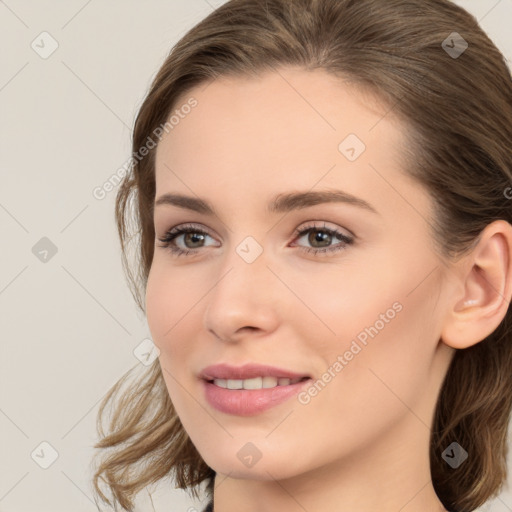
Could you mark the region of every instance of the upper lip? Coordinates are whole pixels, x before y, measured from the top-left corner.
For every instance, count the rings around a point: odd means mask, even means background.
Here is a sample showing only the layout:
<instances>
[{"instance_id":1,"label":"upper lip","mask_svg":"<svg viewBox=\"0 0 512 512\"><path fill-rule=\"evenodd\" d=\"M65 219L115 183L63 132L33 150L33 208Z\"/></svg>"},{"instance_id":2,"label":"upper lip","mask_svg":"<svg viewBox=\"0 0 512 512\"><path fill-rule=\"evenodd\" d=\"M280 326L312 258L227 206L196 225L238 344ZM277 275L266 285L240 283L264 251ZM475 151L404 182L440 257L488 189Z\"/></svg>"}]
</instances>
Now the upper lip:
<instances>
[{"instance_id":1,"label":"upper lip","mask_svg":"<svg viewBox=\"0 0 512 512\"><path fill-rule=\"evenodd\" d=\"M252 363L241 366L232 366L228 364L219 364L207 366L201 372L199 377L205 380L224 379L236 379L241 380L259 377L270 376L280 378L287 378L294 379L304 377L309 377L309 375L302 373L298 373L288 370L272 366Z\"/></svg>"}]
</instances>

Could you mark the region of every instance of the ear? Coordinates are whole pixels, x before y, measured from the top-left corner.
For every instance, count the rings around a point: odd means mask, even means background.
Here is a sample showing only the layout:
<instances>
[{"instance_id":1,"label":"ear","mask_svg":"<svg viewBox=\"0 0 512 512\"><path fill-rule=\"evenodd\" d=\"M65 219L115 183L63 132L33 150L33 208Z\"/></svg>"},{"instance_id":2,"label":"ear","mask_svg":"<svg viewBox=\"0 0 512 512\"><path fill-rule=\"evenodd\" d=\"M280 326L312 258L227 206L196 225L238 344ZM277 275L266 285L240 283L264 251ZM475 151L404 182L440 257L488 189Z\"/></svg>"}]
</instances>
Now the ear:
<instances>
[{"instance_id":1,"label":"ear","mask_svg":"<svg viewBox=\"0 0 512 512\"><path fill-rule=\"evenodd\" d=\"M458 349L464 349L481 341L497 329L507 312L512 294L512 226L504 220L497 220L488 225L482 232L478 243L469 254L456 264L457 286L458 292L453 294L453 298L446 316L441 334L441 339L446 345Z\"/></svg>"}]
</instances>

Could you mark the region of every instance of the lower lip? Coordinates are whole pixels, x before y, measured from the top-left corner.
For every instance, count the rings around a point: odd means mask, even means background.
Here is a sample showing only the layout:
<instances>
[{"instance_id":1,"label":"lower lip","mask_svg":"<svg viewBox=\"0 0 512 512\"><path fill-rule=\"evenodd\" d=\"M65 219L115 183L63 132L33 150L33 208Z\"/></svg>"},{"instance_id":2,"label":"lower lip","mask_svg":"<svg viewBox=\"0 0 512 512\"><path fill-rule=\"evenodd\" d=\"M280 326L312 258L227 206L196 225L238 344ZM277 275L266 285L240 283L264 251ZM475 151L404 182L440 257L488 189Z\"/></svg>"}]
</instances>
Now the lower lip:
<instances>
[{"instance_id":1,"label":"lower lip","mask_svg":"<svg viewBox=\"0 0 512 512\"><path fill-rule=\"evenodd\" d=\"M242 416L250 416L258 414L282 403L298 393L304 387L310 384L311 378L294 384L270 388L266 388L254 390L232 390L220 387L206 380L202 380L207 401L214 408L224 413Z\"/></svg>"}]
</instances>

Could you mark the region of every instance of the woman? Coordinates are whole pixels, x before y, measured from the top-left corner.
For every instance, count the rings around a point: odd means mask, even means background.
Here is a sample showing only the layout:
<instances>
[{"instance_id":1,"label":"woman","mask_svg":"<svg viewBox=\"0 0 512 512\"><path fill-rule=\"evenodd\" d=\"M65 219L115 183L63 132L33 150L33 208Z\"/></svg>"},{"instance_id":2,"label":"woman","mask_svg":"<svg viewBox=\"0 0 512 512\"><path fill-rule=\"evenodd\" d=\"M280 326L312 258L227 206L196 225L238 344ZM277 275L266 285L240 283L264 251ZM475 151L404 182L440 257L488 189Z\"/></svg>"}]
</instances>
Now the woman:
<instances>
[{"instance_id":1,"label":"woman","mask_svg":"<svg viewBox=\"0 0 512 512\"><path fill-rule=\"evenodd\" d=\"M511 410L512 366L509 301L512 295L512 150L512 83L505 59L469 13L446 0L231 0L205 18L177 43L156 76L137 117L133 137L133 164L117 195L116 212L125 265L138 305L145 314L159 357L144 376L123 390L127 375L107 395L98 415L122 392L107 434L100 427L102 460L95 476L95 490L110 504L97 485L103 479L122 508L133 510L132 495L167 476L197 497L199 485L205 483L209 511L336 510L421 512L443 510L472 511L499 493L506 478L507 429ZM136 233L136 271L130 270L127 255L128 243Z\"/></svg>"}]
</instances>

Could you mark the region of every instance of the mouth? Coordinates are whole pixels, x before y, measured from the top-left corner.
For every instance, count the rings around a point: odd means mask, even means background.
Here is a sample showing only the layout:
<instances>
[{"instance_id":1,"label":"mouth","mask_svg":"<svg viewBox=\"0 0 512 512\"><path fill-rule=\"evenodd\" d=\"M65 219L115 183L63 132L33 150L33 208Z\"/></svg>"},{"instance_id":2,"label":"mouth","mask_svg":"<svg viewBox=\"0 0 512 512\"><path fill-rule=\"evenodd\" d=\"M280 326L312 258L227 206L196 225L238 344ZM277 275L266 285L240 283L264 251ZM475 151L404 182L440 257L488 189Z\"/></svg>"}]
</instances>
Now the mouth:
<instances>
[{"instance_id":1,"label":"mouth","mask_svg":"<svg viewBox=\"0 0 512 512\"><path fill-rule=\"evenodd\" d=\"M204 397L210 406L225 414L241 416L253 416L264 412L283 403L299 393L313 380L310 375L285 368L281 368L271 365L252 362L239 366L223 363L208 366L201 371L199 376L203 385Z\"/></svg>"},{"instance_id":2,"label":"mouth","mask_svg":"<svg viewBox=\"0 0 512 512\"><path fill-rule=\"evenodd\" d=\"M254 416L260 414L285 402L302 391L313 379L307 376L290 378L291 377L278 377L267 375L241 379L226 379L206 377L201 379L205 399L211 407L225 414L240 416Z\"/></svg>"},{"instance_id":3,"label":"mouth","mask_svg":"<svg viewBox=\"0 0 512 512\"><path fill-rule=\"evenodd\" d=\"M307 376L295 378L265 376L261 376L247 379L204 379L205 381L218 387L230 390L253 390L268 389L292 385L312 379Z\"/></svg>"}]
</instances>

